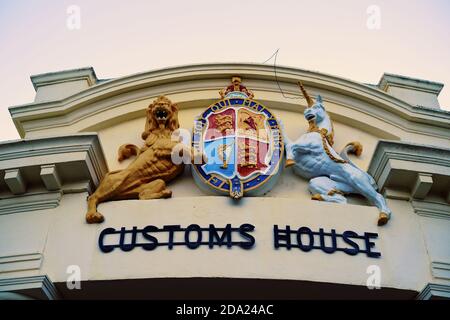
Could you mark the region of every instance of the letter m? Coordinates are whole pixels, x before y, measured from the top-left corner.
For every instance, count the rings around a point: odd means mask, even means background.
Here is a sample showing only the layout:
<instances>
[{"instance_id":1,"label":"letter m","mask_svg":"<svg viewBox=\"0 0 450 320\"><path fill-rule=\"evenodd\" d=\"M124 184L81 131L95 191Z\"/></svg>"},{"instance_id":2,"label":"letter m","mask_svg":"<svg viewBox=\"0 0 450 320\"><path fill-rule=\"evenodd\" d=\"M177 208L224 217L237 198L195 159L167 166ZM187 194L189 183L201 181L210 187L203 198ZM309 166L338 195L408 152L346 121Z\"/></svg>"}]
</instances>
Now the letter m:
<instances>
[{"instance_id":1,"label":"letter m","mask_svg":"<svg viewBox=\"0 0 450 320\"><path fill-rule=\"evenodd\" d=\"M213 248L215 244L221 246L226 244L229 249L232 245L232 240L231 242L232 236L232 231L231 224L227 224L225 228L223 228L223 231L221 236L220 237L217 230L222 228L216 228L213 224L209 224L209 248Z\"/></svg>"}]
</instances>

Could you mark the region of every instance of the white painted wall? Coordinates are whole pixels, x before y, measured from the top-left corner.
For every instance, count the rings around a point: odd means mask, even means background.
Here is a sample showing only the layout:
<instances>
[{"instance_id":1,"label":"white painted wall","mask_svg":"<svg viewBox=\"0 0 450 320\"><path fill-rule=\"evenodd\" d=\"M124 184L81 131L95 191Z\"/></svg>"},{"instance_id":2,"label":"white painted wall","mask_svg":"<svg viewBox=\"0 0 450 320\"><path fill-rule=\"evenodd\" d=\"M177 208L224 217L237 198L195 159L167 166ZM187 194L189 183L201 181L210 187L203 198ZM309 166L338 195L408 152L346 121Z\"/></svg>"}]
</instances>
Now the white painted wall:
<instances>
[{"instance_id":1,"label":"white painted wall","mask_svg":"<svg viewBox=\"0 0 450 320\"><path fill-rule=\"evenodd\" d=\"M21 244L22 248L7 246L9 251L19 253L34 248L31 239L25 238L22 233L7 232L13 222L22 222L22 228L28 228L30 233L37 232L45 239L44 258L39 274L46 274L55 282L64 282L67 277L66 270L69 265L80 265L83 280L183 277L223 277L304 280L361 285L365 285L368 275L365 271L369 265L376 264L382 269L382 287L400 288L420 291L430 279L427 251L419 225L419 220L406 201L389 201L395 215L387 226L380 228L376 226L377 210L373 207L334 204L283 198L245 198L236 205L231 204L232 200L225 197L182 198L143 201L135 200L104 203L98 209L106 216L106 223L88 226L84 221L85 194L65 195L59 207L45 214L36 212L3 216L0 224L1 234L8 233L10 242ZM256 238L256 245L252 250L217 248L211 250L204 246L194 250L179 246L170 251L165 247L160 247L153 251L147 251L137 248L129 252L123 252L117 249L110 253L102 253L97 246L98 236L103 228L137 227L141 228L150 224L158 226L179 224L185 227L193 222L206 227L211 223L224 227L228 222L235 226L249 222L257 227L253 233ZM350 256L342 252L327 254L318 250L304 252L298 249L273 249L273 224L281 226L290 225L294 228L304 226L316 230L321 227L328 231L333 228L340 233L348 229L358 233L373 232L379 233L375 250L381 252L381 259L368 258L363 254ZM21 217L30 220L29 224L19 221ZM10 274L0 274L0 278L12 276ZM1 253L5 253L5 246L3 241Z\"/></svg>"}]
</instances>

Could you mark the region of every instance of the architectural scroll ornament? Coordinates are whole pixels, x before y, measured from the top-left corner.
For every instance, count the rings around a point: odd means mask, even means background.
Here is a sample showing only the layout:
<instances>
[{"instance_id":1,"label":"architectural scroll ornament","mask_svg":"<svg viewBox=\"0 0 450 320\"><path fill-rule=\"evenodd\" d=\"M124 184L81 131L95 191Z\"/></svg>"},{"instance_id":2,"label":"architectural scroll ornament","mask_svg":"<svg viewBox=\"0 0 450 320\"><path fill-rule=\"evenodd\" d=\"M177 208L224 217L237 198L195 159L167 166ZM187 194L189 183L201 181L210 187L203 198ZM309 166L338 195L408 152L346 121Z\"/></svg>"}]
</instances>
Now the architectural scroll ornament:
<instances>
[{"instance_id":1,"label":"architectural scroll ornament","mask_svg":"<svg viewBox=\"0 0 450 320\"><path fill-rule=\"evenodd\" d=\"M183 172L183 163L177 164L172 163L172 152L176 150L175 146L179 145L179 141L174 138L173 132L179 128L178 115L178 107L164 96L160 96L147 108L145 129L141 136L145 143L141 148L131 144L123 144L118 151L118 160L121 161L135 155L136 159L125 169L109 172L104 178L97 189L88 199L88 211L85 218L88 223L101 223L104 219L103 215L97 212L97 205L102 202L113 200L134 199L147 199L170 198L172 193L166 186L166 182L171 181Z\"/></svg>"},{"instance_id":2,"label":"architectural scroll ornament","mask_svg":"<svg viewBox=\"0 0 450 320\"><path fill-rule=\"evenodd\" d=\"M370 175L359 168L348 158L348 153L352 153L358 156L362 153L362 145L358 142L349 142L339 155L333 148L334 132L332 123L323 105L321 95L317 96L315 104L301 83L298 83L308 105L304 112L304 116L310 125L308 131L295 141L291 141L284 133L284 139L286 146L286 167L293 166L294 173L309 180L309 190L314 200L342 203L348 202L344 195L353 193L363 195L380 210L378 221L379 226L386 224L390 218L391 212L383 196L377 192L377 186L374 180Z\"/></svg>"}]
</instances>

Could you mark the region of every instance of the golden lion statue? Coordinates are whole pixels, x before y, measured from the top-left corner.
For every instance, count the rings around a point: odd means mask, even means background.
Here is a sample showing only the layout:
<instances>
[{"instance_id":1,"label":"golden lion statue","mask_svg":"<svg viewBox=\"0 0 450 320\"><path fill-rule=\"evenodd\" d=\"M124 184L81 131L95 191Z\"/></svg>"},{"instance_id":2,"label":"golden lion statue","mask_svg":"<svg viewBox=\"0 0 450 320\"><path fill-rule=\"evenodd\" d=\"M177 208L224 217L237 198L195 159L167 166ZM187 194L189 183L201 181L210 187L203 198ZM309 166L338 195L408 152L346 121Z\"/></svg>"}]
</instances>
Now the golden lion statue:
<instances>
[{"instance_id":1,"label":"golden lion statue","mask_svg":"<svg viewBox=\"0 0 450 320\"><path fill-rule=\"evenodd\" d=\"M131 144L123 144L118 151L118 160L122 161L132 156L137 157L126 169L109 172L103 179L97 189L88 199L88 209L85 220L89 223L99 223L104 221L104 216L97 211L97 204L110 200L139 199L143 200L150 199L171 198L171 191L166 187L166 183L177 177L184 169L183 163L175 165L171 159L172 152L179 141L173 140L172 133L179 128L178 115L178 107L164 96L160 96L147 108L145 129L142 135L145 145L141 148Z\"/></svg>"}]
</instances>

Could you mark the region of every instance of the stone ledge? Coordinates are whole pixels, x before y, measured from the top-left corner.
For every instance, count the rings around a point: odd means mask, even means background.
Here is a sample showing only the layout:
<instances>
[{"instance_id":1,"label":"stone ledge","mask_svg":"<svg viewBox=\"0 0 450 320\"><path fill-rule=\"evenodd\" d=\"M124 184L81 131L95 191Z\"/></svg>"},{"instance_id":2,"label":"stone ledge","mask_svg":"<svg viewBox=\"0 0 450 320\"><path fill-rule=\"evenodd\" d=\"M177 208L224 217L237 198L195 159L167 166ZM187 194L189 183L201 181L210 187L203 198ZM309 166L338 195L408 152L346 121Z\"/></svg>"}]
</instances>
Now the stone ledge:
<instances>
[{"instance_id":1,"label":"stone ledge","mask_svg":"<svg viewBox=\"0 0 450 320\"><path fill-rule=\"evenodd\" d=\"M51 209L55 208L59 205L61 198L61 192L49 192L45 193L39 193L27 195L17 196L13 196L9 198L5 198L1 199L0 204L0 215L7 214L32 211L36 210Z\"/></svg>"},{"instance_id":2,"label":"stone ledge","mask_svg":"<svg viewBox=\"0 0 450 320\"><path fill-rule=\"evenodd\" d=\"M415 200L411 202L415 213L421 216L436 218L446 219L450 219L450 204L444 204L436 202L426 201L419 201Z\"/></svg>"},{"instance_id":3,"label":"stone ledge","mask_svg":"<svg viewBox=\"0 0 450 320\"><path fill-rule=\"evenodd\" d=\"M405 76L392 74L388 73L384 73L378 84L378 86L381 90L386 91L388 87L392 85L401 86L413 89L418 89L423 91L427 91L437 95L439 94L444 86L444 84L437 82L409 77Z\"/></svg>"},{"instance_id":4,"label":"stone ledge","mask_svg":"<svg viewBox=\"0 0 450 320\"><path fill-rule=\"evenodd\" d=\"M411 143L394 141L380 140L377 145L373 156L369 166L368 173L372 175L378 185L380 191L384 193L388 189L392 195L392 190L408 191L410 199L418 199L423 200L432 195L442 200L443 203L450 201L448 187L450 184L450 149L427 145L423 145Z\"/></svg>"},{"instance_id":5,"label":"stone ledge","mask_svg":"<svg viewBox=\"0 0 450 320\"><path fill-rule=\"evenodd\" d=\"M46 73L42 74L32 75L30 78L36 91L39 87L51 85L67 81L72 81L81 79L87 81L89 86L96 84L98 80L94 70L92 67L88 67L84 68L74 69Z\"/></svg>"},{"instance_id":6,"label":"stone ledge","mask_svg":"<svg viewBox=\"0 0 450 320\"><path fill-rule=\"evenodd\" d=\"M35 210L53 208L59 205L62 193L90 192L97 186L108 170L106 162L97 134L90 133L65 136L18 140L0 143L0 200L0 214L3 214Z\"/></svg>"},{"instance_id":7,"label":"stone ledge","mask_svg":"<svg viewBox=\"0 0 450 320\"><path fill-rule=\"evenodd\" d=\"M440 279L450 280L450 263L438 261L432 261L431 264L431 268L433 276Z\"/></svg>"},{"instance_id":8,"label":"stone ledge","mask_svg":"<svg viewBox=\"0 0 450 320\"><path fill-rule=\"evenodd\" d=\"M6 256L0 257L0 273L10 272L14 271L33 270L39 270L43 259L42 253L30 253L28 254L23 254L10 256Z\"/></svg>"},{"instance_id":9,"label":"stone ledge","mask_svg":"<svg viewBox=\"0 0 450 320\"><path fill-rule=\"evenodd\" d=\"M55 300L60 298L59 293L51 280L45 275L40 275L38 276L23 277L17 278L12 278L0 279L0 292L10 292L20 294L36 299L45 300Z\"/></svg>"},{"instance_id":10,"label":"stone ledge","mask_svg":"<svg viewBox=\"0 0 450 320\"><path fill-rule=\"evenodd\" d=\"M425 287L419 294L416 299L421 300L425 300L444 299L450 299L450 286L448 285L436 284L430 283L425 286Z\"/></svg>"}]
</instances>

